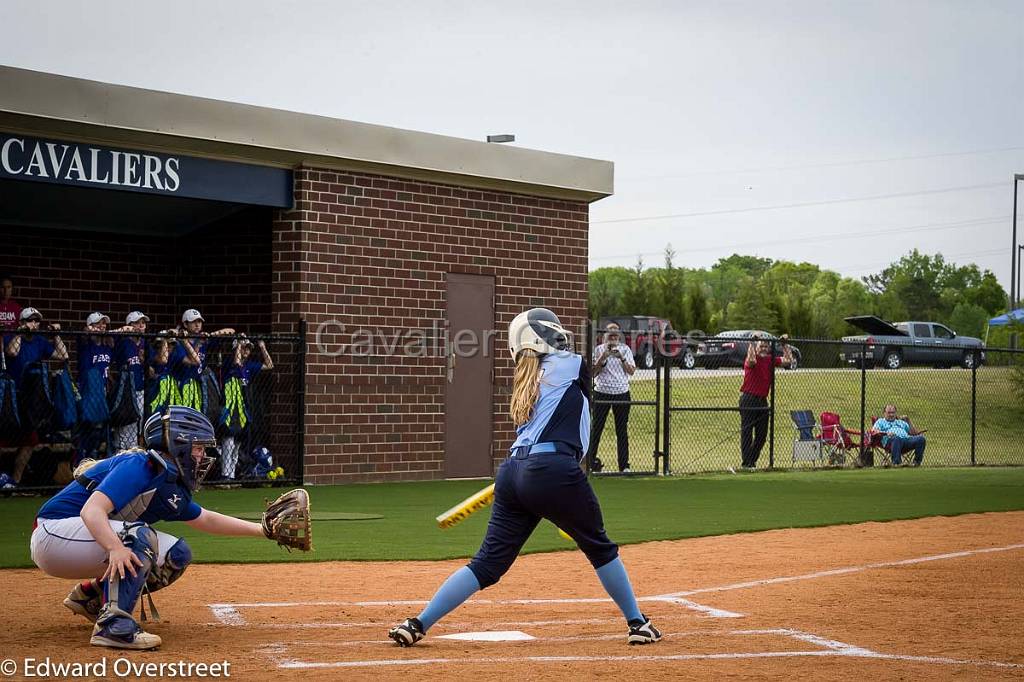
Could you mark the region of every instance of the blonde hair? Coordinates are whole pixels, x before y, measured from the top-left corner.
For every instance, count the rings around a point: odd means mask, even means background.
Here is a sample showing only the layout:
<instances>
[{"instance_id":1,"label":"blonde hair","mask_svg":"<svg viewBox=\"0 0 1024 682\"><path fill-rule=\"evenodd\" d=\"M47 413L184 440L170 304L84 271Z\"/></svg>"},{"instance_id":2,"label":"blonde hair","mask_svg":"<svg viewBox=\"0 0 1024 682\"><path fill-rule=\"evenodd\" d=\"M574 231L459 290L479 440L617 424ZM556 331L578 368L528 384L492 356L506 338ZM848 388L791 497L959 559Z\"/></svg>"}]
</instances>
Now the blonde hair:
<instances>
[{"instance_id":1,"label":"blonde hair","mask_svg":"<svg viewBox=\"0 0 1024 682\"><path fill-rule=\"evenodd\" d=\"M72 475L75 479L86 473L97 464L100 462L98 460L89 458L84 458L73 471Z\"/></svg>"},{"instance_id":2,"label":"blonde hair","mask_svg":"<svg viewBox=\"0 0 1024 682\"><path fill-rule=\"evenodd\" d=\"M531 418L534 406L539 395L540 365L540 356L534 351L530 349L523 349L518 353L514 374L512 393L509 412L514 424L518 426L524 424Z\"/></svg>"}]
</instances>

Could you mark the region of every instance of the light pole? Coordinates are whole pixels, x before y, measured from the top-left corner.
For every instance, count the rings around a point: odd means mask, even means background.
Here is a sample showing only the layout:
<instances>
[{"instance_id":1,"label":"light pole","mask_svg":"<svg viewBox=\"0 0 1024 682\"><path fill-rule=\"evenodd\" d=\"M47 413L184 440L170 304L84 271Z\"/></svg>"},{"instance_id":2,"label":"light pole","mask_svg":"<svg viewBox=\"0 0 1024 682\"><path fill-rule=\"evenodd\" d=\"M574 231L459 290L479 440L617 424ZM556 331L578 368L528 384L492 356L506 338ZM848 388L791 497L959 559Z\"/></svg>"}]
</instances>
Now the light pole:
<instances>
[{"instance_id":1,"label":"light pole","mask_svg":"<svg viewBox=\"0 0 1024 682\"><path fill-rule=\"evenodd\" d=\"M1022 261L1024 261L1024 244L1018 246L1017 271L1017 293L1018 299L1017 306L1024 306L1024 295L1022 295L1022 286L1021 271Z\"/></svg>"},{"instance_id":2,"label":"light pole","mask_svg":"<svg viewBox=\"0 0 1024 682\"><path fill-rule=\"evenodd\" d=\"M1020 296L1020 286L1017 263L1018 252L1017 229L1017 219L1018 191L1019 183L1024 180L1024 174L1016 173L1014 176L1014 191L1012 221L1011 271L1010 310L1014 309Z\"/></svg>"}]
</instances>

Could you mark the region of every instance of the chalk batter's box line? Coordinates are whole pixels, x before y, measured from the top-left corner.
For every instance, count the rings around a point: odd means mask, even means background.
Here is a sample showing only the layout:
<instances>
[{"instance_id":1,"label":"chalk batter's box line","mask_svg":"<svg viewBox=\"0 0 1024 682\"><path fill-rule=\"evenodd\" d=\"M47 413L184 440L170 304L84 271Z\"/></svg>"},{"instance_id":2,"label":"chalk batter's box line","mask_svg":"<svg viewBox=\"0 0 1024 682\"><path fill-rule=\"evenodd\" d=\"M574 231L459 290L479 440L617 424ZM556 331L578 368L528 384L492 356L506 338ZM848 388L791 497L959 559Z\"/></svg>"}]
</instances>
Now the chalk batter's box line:
<instances>
[{"instance_id":1,"label":"chalk batter's box line","mask_svg":"<svg viewBox=\"0 0 1024 682\"><path fill-rule=\"evenodd\" d=\"M699 588L648 597L640 597L639 601L672 601L688 608L704 612L713 617L738 617L742 615L701 605L682 598L698 594L721 592L835 576L876 569L912 565L922 563L968 557L983 554L1002 552L1024 549L1024 543L998 547L977 549L885 562L879 562L833 569L792 576L777 577L713 587ZM352 602L330 601L286 602L217 603L208 605L219 624L229 626L243 626L247 624L239 608L277 608L317 606L418 606L427 603L422 600L392 600L388 601L360 601ZM606 598L567 599L471 600L475 604L513 605L518 604L567 604L606 603L611 601Z\"/></svg>"},{"instance_id":2,"label":"chalk batter's box line","mask_svg":"<svg viewBox=\"0 0 1024 682\"><path fill-rule=\"evenodd\" d=\"M758 636L771 635L788 637L820 648L811 650L795 651L731 652L710 654L567 656L530 656L446 658L442 657L362 660L358 661L306 661L282 657L292 645L277 642L258 650L273 660L280 669L330 669L410 666L444 664L459 665L522 663L557 663L572 662L591 663L614 662L649 663L672 661L703 660L722 660L801 657L844 657L916 662L956 666L990 667L1008 669L1024 669L1024 665L1004 662L895 654L886 654L796 630L779 629L735 630L724 633L739 636ZM593 640L593 637L574 637L547 641L578 641Z\"/></svg>"},{"instance_id":3,"label":"chalk batter's box line","mask_svg":"<svg viewBox=\"0 0 1024 682\"><path fill-rule=\"evenodd\" d=\"M360 602L334 601L280 602L221 603L207 605L220 625L239 627L245 626L293 628L312 627L351 627L347 623L250 624L238 609L271 608L277 609L301 607L368 607L421 606L426 604L427 600L408 600L402 601ZM743 614L715 608L685 599L674 597L641 597L638 601L667 603L677 605L713 618L741 618ZM470 600L466 603L472 605L496 605L579 604L613 604L610 598L583 598L577 599L565 598L559 599L516 600ZM558 624L581 623L589 621L557 621Z\"/></svg>"}]
</instances>

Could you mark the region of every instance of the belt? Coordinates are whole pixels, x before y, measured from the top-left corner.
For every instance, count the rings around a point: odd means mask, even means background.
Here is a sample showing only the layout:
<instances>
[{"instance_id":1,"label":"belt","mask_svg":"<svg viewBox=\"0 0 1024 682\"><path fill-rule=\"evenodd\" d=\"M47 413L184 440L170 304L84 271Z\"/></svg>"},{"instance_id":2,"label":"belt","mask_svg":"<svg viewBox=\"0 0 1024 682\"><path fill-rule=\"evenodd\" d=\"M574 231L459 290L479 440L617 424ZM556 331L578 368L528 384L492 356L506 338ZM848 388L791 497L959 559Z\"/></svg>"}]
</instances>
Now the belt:
<instances>
[{"instance_id":1,"label":"belt","mask_svg":"<svg viewBox=\"0 0 1024 682\"><path fill-rule=\"evenodd\" d=\"M510 457L515 458L523 458L535 454L561 454L573 456L578 456L578 454L565 444L554 442L542 442L527 446L520 446L511 448L510 453Z\"/></svg>"}]
</instances>

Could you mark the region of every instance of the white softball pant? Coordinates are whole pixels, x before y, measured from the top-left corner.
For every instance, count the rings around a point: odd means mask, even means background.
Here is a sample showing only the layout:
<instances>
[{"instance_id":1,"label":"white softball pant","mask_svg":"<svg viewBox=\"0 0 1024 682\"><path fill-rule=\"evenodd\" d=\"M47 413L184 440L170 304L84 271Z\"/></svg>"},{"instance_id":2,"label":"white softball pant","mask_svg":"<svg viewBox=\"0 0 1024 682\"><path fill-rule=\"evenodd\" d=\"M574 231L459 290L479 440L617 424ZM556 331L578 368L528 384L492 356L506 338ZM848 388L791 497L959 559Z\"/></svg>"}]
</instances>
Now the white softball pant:
<instances>
[{"instance_id":1,"label":"white softball pant","mask_svg":"<svg viewBox=\"0 0 1024 682\"><path fill-rule=\"evenodd\" d=\"M93 538L80 517L70 517L63 519L38 519L30 541L31 558L36 565L48 575L60 578L73 579L99 578L106 571L108 554ZM156 530L158 541L157 567L163 565L168 550L177 542L178 538ZM119 534L125 522L109 519L110 528Z\"/></svg>"}]
</instances>

